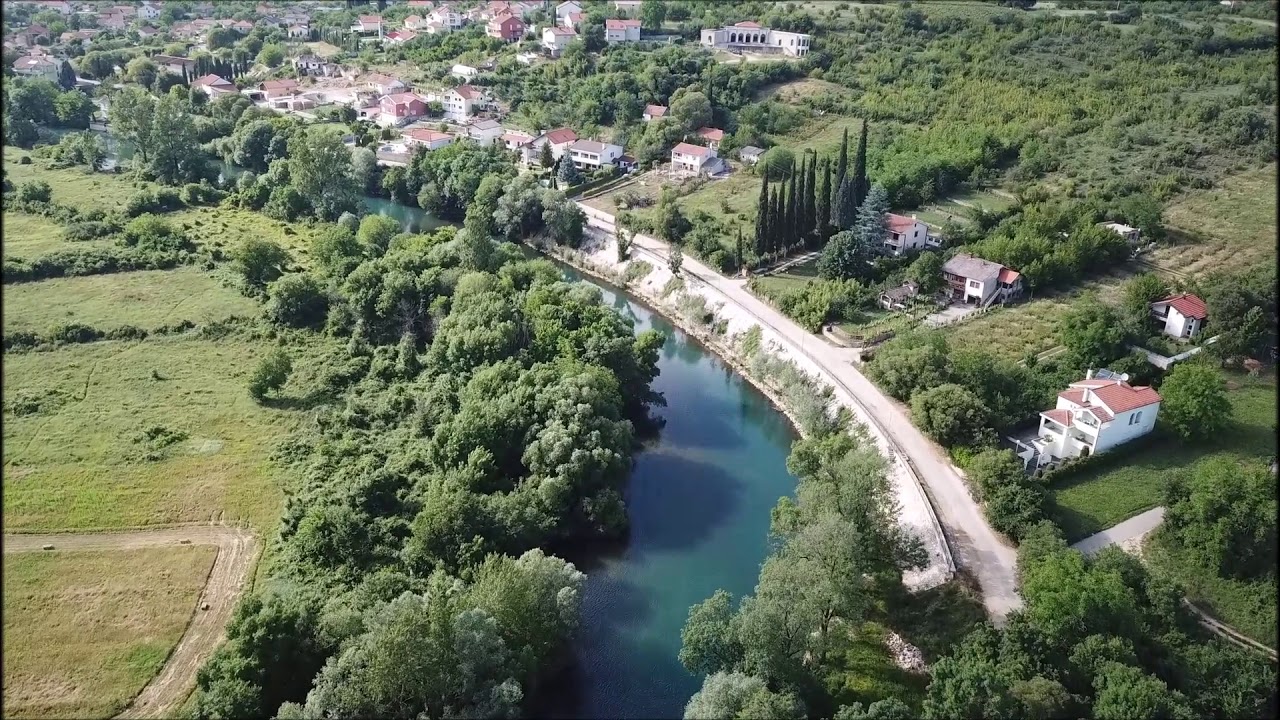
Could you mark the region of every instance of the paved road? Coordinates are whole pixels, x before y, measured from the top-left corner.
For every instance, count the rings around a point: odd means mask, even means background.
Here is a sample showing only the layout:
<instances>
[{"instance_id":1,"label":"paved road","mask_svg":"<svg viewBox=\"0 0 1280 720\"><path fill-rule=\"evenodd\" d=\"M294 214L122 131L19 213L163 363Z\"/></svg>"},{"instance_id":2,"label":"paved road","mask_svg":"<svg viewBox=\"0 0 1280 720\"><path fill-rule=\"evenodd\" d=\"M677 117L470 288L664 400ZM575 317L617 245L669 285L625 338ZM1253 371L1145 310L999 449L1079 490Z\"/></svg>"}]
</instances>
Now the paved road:
<instances>
[{"instance_id":1,"label":"paved road","mask_svg":"<svg viewBox=\"0 0 1280 720\"><path fill-rule=\"evenodd\" d=\"M173 717L194 686L196 672L225 637L225 628L257 557L258 542L256 536L246 530L221 526L194 525L181 527L129 532L107 532L83 534L26 534L4 535L3 553L38 551L46 545L53 545L53 551L73 549L78 550L123 549L190 544L218 546L219 550L204 589L193 611L193 617L186 630L161 670L117 718L156 718Z\"/></svg>"},{"instance_id":2,"label":"paved road","mask_svg":"<svg viewBox=\"0 0 1280 720\"><path fill-rule=\"evenodd\" d=\"M1157 507L1125 520L1112 527L1077 542L1071 546L1086 555L1091 555L1112 544L1121 544L1139 539L1157 527L1163 520L1165 507Z\"/></svg>"},{"instance_id":3,"label":"paved road","mask_svg":"<svg viewBox=\"0 0 1280 720\"><path fill-rule=\"evenodd\" d=\"M744 280L726 278L687 254L683 260L683 271L710 285L748 312L759 322L783 337L824 371L827 381L839 386L860 404L921 479L937 514L956 562L970 571L979 583L988 614L1001 623L1008 612L1021 607L1016 580L1016 552L991 529L965 483L943 451L912 425L904 407L888 397L856 370L852 363L856 352L816 340L805 330L748 291ZM667 244L650 237L636 234L633 243L664 259L667 255ZM612 216L582 205L590 224L613 233Z\"/></svg>"}]
</instances>

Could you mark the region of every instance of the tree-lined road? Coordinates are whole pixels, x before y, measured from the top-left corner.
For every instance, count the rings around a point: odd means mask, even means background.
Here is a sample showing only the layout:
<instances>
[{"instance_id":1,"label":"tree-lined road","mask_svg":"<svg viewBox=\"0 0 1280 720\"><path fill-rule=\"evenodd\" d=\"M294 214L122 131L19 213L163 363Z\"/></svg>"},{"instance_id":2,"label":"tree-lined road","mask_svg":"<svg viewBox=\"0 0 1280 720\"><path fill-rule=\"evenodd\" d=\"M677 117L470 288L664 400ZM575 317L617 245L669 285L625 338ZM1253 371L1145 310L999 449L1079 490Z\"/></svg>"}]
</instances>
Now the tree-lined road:
<instances>
[{"instance_id":1,"label":"tree-lined road","mask_svg":"<svg viewBox=\"0 0 1280 720\"><path fill-rule=\"evenodd\" d=\"M746 289L744 280L726 278L687 254L683 259L682 271L706 284L740 307L761 324L788 341L796 351L806 356L824 372L827 381L840 387L860 404L922 481L940 521L952 552L959 565L969 570L977 578L988 614L998 622L1023 603L1017 593L1016 570L1016 552L991 529L964 481L941 449L912 425L904 408L883 393L852 365L853 351L837 348L815 337ZM636 233L632 244L664 260L669 246L654 238ZM611 215L579 203L592 226L613 234L615 229Z\"/></svg>"}]
</instances>

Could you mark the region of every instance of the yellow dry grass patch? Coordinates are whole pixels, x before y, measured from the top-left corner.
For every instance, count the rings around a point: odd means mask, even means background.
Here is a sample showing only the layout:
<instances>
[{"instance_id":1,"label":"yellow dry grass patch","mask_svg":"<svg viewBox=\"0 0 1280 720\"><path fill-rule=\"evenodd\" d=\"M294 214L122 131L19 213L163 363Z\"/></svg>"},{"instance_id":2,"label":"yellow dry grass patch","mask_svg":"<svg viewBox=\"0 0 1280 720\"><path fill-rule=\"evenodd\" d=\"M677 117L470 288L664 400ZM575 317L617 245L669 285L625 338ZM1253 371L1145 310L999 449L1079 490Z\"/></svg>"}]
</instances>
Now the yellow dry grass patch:
<instances>
[{"instance_id":1,"label":"yellow dry grass patch","mask_svg":"<svg viewBox=\"0 0 1280 720\"><path fill-rule=\"evenodd\" d=\"M59 551L4 554L4 714L6 718L106 718L119 713L159 670L185 630L218 551L207 545L106 551Z\"/></svg>"},{"instance_id":2,"label":"yellow dry grass patch","mask_svg":"<svg viewBox=\"0 0 1280 720\"><path fill-rule=\"evenodd\" d=\"M1163 222L1171 228L1172 242L1153 251L1146 259L1154 264L1194 276L1217 270L1228 269L1243 270L1258 264L1274 264L1276 260L1275 238L1277 225L1276 203L1277 181L1277 165L1273 163L1265 167L1244 172L1227 178L1215 189L1190 191L1176 199L1166 209Z\"/></svg>"}]
</instances>

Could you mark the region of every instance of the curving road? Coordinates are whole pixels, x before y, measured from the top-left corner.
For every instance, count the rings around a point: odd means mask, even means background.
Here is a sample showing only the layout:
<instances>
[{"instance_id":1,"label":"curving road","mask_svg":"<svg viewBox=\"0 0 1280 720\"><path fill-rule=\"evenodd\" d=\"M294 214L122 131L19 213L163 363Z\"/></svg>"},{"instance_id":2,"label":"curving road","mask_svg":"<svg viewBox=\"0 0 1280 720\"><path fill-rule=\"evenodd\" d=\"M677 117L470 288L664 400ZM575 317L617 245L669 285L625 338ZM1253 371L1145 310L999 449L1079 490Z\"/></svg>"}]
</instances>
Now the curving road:
<instances>
[{"instance_id":1,"label":"curving road","mask_svg":"<svg viewBox=\"0 0 1280 720\"><path fill-rule=\"evenodd\" d=\"M741 307L758 322L789 341L792 347L822 369L826 381L841 388L859 403L921 480L938 517L957 563L971 572L979 584L987 612L998 623L1011 611L1022 606L1022 602L1017 593L1015 550L991 529L964 481L943 451L912 425L905 409L882 392L853 366L854 351L834 347L821 340L815 341L812 335L746 289L746 280L726 278L689 255L683 257L682 271L707 284ZM579 203L588 219L588 224L610 233L615 231L612 215ZM632 244L660 258L667 258L667 245L655 238L636 234Z\"/></svg>"},{"instance_id":2,"label":"curving road","mask_svg":"<svg viewBox=\"0 0 1280 720\"><path fill-rule=\"evenodd\" d=\"M115 550L190 544L218 546L219 550L205 586L196 605L191 622L159 673L150 681L117 718L173 717L194 686L196 672L225 637L225 629L256 560L258 548L258 538L248 530L221 526L194 525L151 530L78 534L26 534L4 535L3 553L38 551L50 544L54 550Z\"/></svg>"}]
</instances>

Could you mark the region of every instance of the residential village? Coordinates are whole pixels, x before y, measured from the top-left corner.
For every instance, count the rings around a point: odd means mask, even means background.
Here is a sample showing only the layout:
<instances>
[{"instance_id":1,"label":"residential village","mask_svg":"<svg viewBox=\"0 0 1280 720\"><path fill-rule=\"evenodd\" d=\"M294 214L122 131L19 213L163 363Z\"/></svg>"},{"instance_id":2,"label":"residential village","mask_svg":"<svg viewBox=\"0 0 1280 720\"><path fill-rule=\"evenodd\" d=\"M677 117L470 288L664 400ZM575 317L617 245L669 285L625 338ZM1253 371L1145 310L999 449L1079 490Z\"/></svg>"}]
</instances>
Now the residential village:
<instances>
[{"instance_id":1,"label":"residential village","mask_svg":"<svg viewBox=\"0 0 1280 720\"><path fill-rule=\"evenodd\" d=\"M1245 512L1212 492L1248 496L1247 522L1261 525L1260 485L1275 485L1274 75L1261 77L1268 17L1255 3L1113 8L1114 2L698 3L690 0L5 0L5 222L33 238L5 249L6 300L60 283L185 276L194 305L235 288L196 324L156 309L156 330L132 325L106 331L66 310L62 298L32 300L50 328L5 326L6 355L228 337L251 361L252 412L270 414L272 441L314 431L315 463L274 489L276 505L251 520L275 540L271 553L334 581L350 604L391 607L396 596L461 572L468 584L485 555L581 538L545 519L536 543L491 542L483 486L524 482L509 468L543 461L545 499L595 530L627 517L602 484L595 495L548 499L569 462L444 436L492 368L535 354L556 373L605 352L593 334L610 320L563 317L537 303L580 303L502 241L518 242L638 300L758 388L788 419L794 495L772 510L768 552L755 597L734 590L737 605L691 607L678 669L700 677L685 716L713 701L722 675L757 683L779 718L865 716L848 710L880 698L846 664L859 645L815 645L778 677L743 659L700 658L688 645L751 619L767 576L791 564L823 473L881 473L865 487L892 487L886 506L930 531L923 565L867 565L850 576L946 576L923 604L969 602L1001 638L1041 619L1026 592L1050 592L1039 554L1120 544L1233 647L1271 652L1274 572L1213 570L1194 529ZM340 705L341 671L359 675L349 637L306 659L306 686L276 696L268 671L242 683L251 685L250 716L375 715L389 706ZM1090 637L1057 638L1054 653L1071 658L1073 717L1108 717L1092 674L1159 676L1160 692L1201 692L1184 678L1131 655L1139 636L1087 674L1077 655ZM205 654L188 703L196 717L221 717L249 655L248 620L221 619L234 629L224 655ZM658 405L643 378L662 343L620 351L601 386L632 395L603 410L630 438L636 408ZM913 691L883 693L931 719L984 714L955 700L957 679L940 673ZM825 606L821 630L842 613L865 613L846 633L869 647L899 647L892 599L877 597L888 610ZM413 459L378 443L420 438L431 463L447 455L454 465L419 484L374 489L362 472L385 464L387 476L420 472ZM147 462L167 461L171 445L197 457L222 442L157 426L132 430ZM6 418L36 418L76 396L5 394ZM1274 525L1231 535L1248 557L1274 558ZM575 417L555 448L608 435ZM1170 69L1158 94L1138 80L1157 54ZM150 290L113 286L111 301L151 306ZM957 638L922 642L932 664L963 647ZM74 524L36 520L27 530L97 528L87 510ZM353 634L332 601L313 623ZM1035 678L1019 661L998 664L1014 687ZM1028 715L1043 709L1008 688L1000 696ZM455 362L459 387L422 377ZM171 381L159 364L133 374L158 387ZM457 316L492 335L453 336ZM236 471L268 465L265 452L236 460Z\"/></svg>"}]
</instances>

